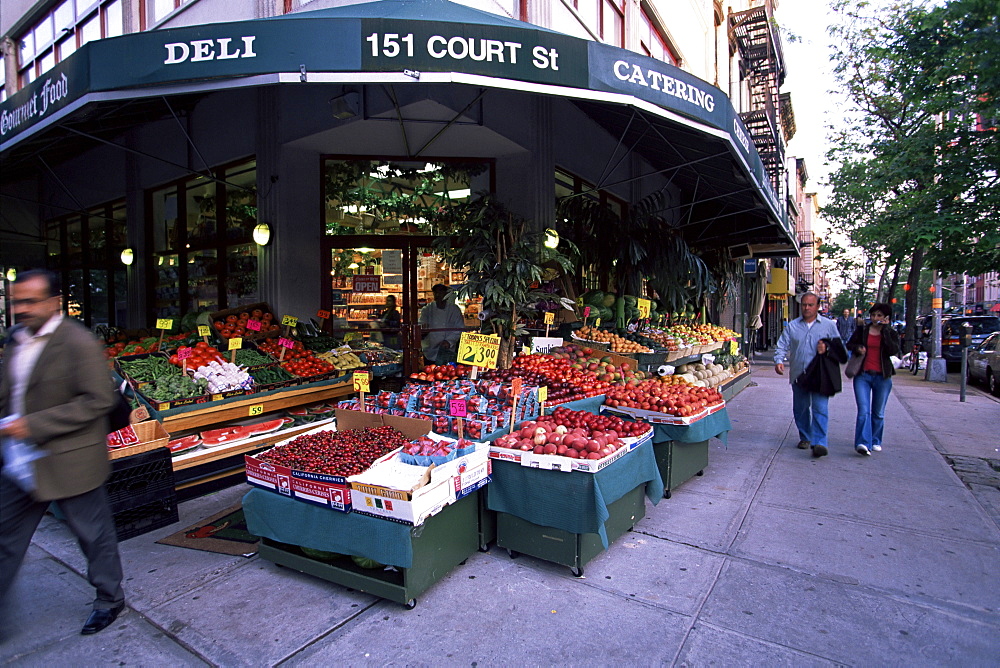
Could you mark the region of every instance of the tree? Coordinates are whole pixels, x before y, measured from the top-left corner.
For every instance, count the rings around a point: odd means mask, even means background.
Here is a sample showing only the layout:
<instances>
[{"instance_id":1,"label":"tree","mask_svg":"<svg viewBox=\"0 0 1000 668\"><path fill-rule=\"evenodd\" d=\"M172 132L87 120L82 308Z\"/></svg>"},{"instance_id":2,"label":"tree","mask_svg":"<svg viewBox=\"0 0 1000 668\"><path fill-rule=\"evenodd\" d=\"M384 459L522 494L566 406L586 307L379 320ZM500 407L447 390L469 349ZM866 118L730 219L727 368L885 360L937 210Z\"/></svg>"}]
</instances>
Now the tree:
<instances>
[{"instance_id":1,"label":"tree","mask_svg":"<svg viewBox=\"0 0 1000 668\"><path fill-rule=\"evenodd\" d=\"M520 322L525 312L535 310L539 303L550 303L556 296L543 285L556 278L559 274L572 272L575 266L574 259L578 252L574 244L567 239L561 239L557 250L544 246L544 232L532 229L527 221L512 213L489 195L480 195L467 202L456 204L440 213L439 220L446 235L433 240L434 249L453 266L466 268L466 279L459 291L459 298L483 296L483 312L487 317L483 327L501 337L498 364L501 368L509 367L515 353L515 337L527 333ZM565 307L572 307L572 302L562 302Z\"/></svg>"},{"instance_id":2,"label":"tree","mask_svg":"<svg viewBox=\"0 0 1000 668\"><path fill-rule=\"evenodd\" d=\"M994 3L986 0L953 0L940 8L922 0L904 0L873 6L864 0L834 0L832 7L839 20L829 29L835 43L832 59L839 90L848 102L843 124L832 134L828 157L838 165L831 177L832 197L824 213L833 228L844 233L852 243L883 262L883 284L891 267L909 265L908 282L916 285L925 262L939 271L977 274L1000 268L1000 201L996 168L1000 161L997 131L988 129L998 115L996 91L1000 90L1000 44ZM907 293L908 338L912 333L916 294Z\"/></svg>"}]
</instances>

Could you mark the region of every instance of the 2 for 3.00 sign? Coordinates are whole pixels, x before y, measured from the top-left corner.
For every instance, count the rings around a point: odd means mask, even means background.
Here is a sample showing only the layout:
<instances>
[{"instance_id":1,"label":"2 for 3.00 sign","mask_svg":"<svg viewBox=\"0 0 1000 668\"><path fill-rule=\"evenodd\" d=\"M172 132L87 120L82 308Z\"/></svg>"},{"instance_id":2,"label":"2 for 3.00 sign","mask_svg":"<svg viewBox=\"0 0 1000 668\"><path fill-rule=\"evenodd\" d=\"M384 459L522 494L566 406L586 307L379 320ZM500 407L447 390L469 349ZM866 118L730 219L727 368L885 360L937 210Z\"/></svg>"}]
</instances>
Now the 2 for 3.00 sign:
<instances>
[{"instance_id":1,"label":"2 for 3.00 sign","mask_svg":"<svg viewBox=\"0 0 1000 668\"><path fill-rule=\"evenodd\" d=\"M487 335L464 332L461 336L458 349L457 361L462 364L493 369L497 368L497 362L500 340L499 335Z\"/></svg>"}]
</instances>

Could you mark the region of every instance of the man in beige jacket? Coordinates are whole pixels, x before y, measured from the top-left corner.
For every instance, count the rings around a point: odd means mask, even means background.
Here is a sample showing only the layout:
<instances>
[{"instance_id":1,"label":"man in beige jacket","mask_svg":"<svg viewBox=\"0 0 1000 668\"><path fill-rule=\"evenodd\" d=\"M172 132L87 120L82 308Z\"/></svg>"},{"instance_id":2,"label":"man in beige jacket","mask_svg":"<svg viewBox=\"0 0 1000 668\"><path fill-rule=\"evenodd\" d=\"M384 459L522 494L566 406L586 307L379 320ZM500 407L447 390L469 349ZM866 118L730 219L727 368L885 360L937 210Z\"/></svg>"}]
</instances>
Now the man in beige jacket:
<instances>
[{"instance_id":1,"label":"man in beige jacket","mask_svg":"<svg viewBox=\"0 0 1000 668\"><path fill-rule=\"evenodd\" d=\"M31 463L33 474L30 484L0 473L0 599L8 590L28 548L32 536L51 501L57 502L88 561L88 579L97 591L92 612L81 633L94 634L112 624L124 607L121 566L114 522L104 484L110 472L106 442L109 412L116 402L101 346L84 326L61 315L61 297L58 277L40 270L20 273L12 288L13 311L17 324L6 347L0 379L0 437L32 444L42 456Z\"/></svg>"}]
</instances>

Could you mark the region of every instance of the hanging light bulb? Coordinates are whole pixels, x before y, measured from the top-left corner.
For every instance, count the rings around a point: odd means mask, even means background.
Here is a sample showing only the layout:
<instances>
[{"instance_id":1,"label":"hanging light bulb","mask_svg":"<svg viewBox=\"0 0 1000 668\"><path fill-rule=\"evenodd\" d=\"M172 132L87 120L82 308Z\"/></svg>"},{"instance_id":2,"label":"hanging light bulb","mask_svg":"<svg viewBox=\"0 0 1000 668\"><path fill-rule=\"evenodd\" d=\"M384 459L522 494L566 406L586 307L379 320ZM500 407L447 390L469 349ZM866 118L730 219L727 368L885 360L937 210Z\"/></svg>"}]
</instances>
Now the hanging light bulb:
<instances>
[{"instance_id":1,"label":"hanging light bulb","mask_svg":"<svg viewBox=\"0 0 1000 668\"><path fill-rule=\"evenodd\" d=\"M6 273L7 280L12 282L16 280L17 272L15 268L9 268Z\"/></svg>"},{"instance_id":2,"label":"hanging light bulb","mask_svg":"<svg viewBox=\"0 0 1000 668\"><path fill-rule=\"evenodd\" d=\"M544 246L551 249L555 249L559 244L560 240L558 232L552 228L547 228L545 231L545 235Z\"/></svg>"},{"instance_id":3,"label":"hanging light bulb","mask_svg":"<svg viewBox=\"0 0 1000 668\"><path fill-rule=\"evenodd\" d=\"M121 261L124 265L129 266L133 264L134 260L134 251L130 248L126 248L121 252L120 257Z\"/></svg>"},{"instance_id":4,"label":"hanging light bulb","mask_svg":"<svg viewBox=\"0 0 1000 668\"><path fill-rule=\"evenodd\" d=\"M271 229L267 223L258 223L253 230L252 237L255 243L261 246L265 246L269 243L271 236Z\"/></svg>"}]
</instances>

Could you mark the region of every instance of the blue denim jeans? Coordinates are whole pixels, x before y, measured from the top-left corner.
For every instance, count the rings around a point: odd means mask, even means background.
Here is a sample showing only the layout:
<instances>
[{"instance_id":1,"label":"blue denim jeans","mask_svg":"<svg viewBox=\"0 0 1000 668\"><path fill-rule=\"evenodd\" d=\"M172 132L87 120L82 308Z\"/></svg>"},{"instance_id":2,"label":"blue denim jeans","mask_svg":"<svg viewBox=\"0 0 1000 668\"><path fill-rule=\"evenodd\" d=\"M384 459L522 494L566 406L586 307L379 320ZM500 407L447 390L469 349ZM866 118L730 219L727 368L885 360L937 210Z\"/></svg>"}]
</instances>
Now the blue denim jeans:
<instances>
[{"instance_id":1,"label":"blue denim jeans","mask_svg":"<svg viewBox=\"0 0 1000 668\"><path fill-rule=\"evenodd\" d=\"M800 440L807 441L811 444L827 446L828 410L829 397L813 392L809 392L793 384L793 413L795 422L799 432Z\"/></svg>"},{"instance_id":2,"label":"blue denim jeans","mask_svg":"<svg viewBox=\"0 0 1000 668\"><path fill-rule=\"evenodd\" d=\"M892 378L885 378L879 373L862 372L853 379L854 392L858 411L855 432L855 446L862 445L869 447L882 444L884 427L884 413L887 400L892 388Z\"/></svg>"}]
</instances>

